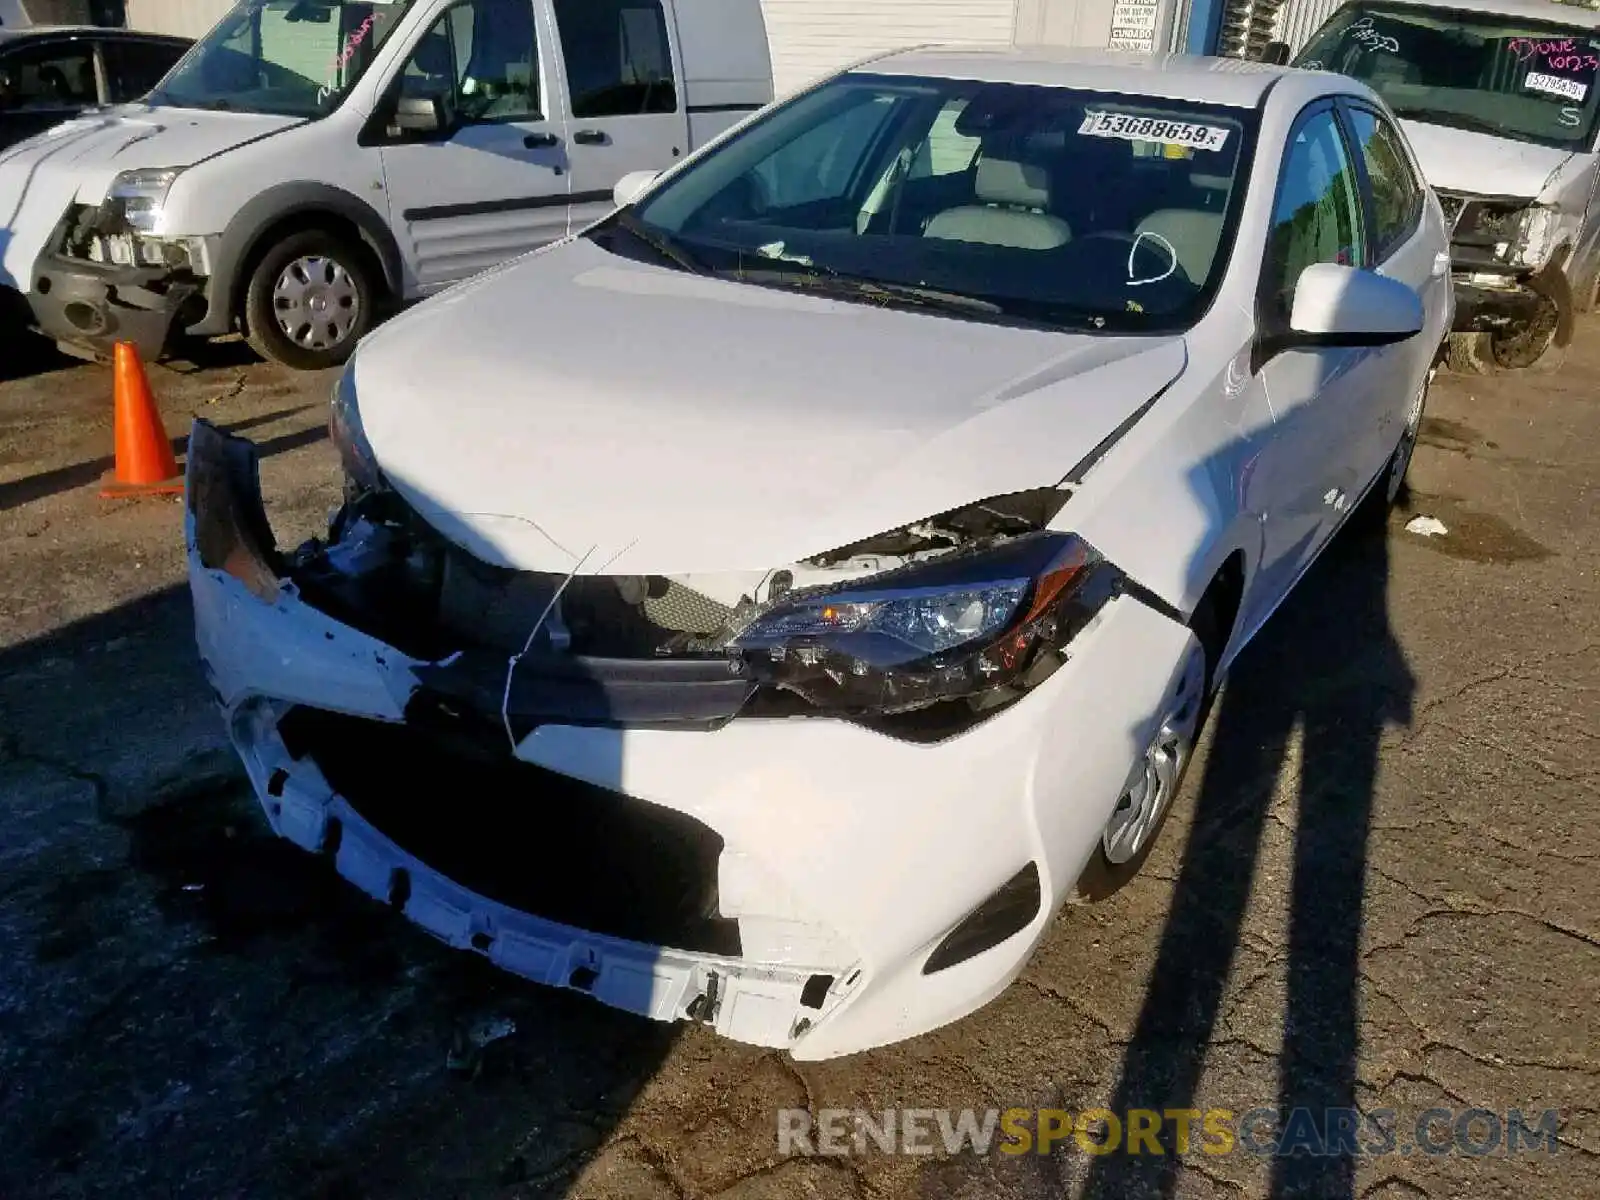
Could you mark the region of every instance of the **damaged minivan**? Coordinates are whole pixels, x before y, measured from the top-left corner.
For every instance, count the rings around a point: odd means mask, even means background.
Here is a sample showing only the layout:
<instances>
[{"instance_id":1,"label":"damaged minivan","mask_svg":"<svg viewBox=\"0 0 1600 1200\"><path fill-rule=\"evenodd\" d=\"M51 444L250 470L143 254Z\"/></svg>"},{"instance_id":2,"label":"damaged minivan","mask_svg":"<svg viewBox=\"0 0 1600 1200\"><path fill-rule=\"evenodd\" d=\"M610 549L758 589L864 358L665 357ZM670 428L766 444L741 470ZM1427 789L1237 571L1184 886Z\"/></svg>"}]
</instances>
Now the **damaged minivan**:
<instances>
[{"instance_id":1,"label":"damaged minivan","mask_svg":"<svg viewBox=\"0 0 1600 1200\"><path fill-rule=\"evenodd\" d=\"M186 528L199 657L272 828L443 941L529 979L814 1060L931 1031L984 1005L1015 980L1064 903L1109 895L1139 871L1172 807L1214 691L1236 655L1348 519L1385 510L1401 490L1451 306L1442 213L1418 185L1412 212L1380 213L1361 154L1409 150L1381 100L1342 77L1204 59L955 49L896 53L840 74L761 113L657 180L623 180L616 210L570 239L434 297L365 339L335 385L330 419L346 489L327 535L290 550L276 546L251 443L198 421L189 442Z\"/></svg>"},{"instance_id":2,"label":"damaged minivan","mask_svg":"<svg viewBox=\"0 0 1600 1200\"><path fill-rule=\"evenodd\" d=\"M1578 313L1592 310L1600 298L1600 207L1595 204L1600 158L1596 152L1600 13L1582 8L1527 0L1356 0L1339 9L1302 49L1294 62L1304 69L1337 71L1361 80L1380 94L1400 118L1429 184L1437 190L1452 226L1451 250L1457 299L1457 333L1449 347L1452 367L1477 373L1499 368L1556 369L1564 359Z\"/></svg>"}]
</instances>

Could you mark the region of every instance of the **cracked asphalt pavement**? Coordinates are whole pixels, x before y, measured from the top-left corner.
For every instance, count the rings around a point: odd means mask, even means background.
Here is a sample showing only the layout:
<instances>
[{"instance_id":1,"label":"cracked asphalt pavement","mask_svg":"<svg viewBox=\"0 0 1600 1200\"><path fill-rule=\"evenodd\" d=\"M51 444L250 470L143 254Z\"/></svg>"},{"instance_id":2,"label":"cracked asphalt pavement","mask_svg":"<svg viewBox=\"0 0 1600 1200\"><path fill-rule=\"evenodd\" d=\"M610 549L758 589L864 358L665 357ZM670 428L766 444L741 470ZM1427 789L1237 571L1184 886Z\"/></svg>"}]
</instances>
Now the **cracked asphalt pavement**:
<instances>
[{"instance_id":1,"label":"cracked asphalt pavement","mask_svg":"<svg viewBox=\"0 0 1600 1200\"><path fill-rule=\"evenodd\" d=\"M111 447L108 370L0 348L0 1197L616 1198L1127 1197L1600 1198L1600 575L1599 322L1589 322L1560 374L1439 379L1414 470L1412 505L1381 534L1344 534L1239 663L1213 713L1201 759L1143 877L1108 903L1065 911L1020 982L972 1018L906 1044L814 1066L608 1011L580 996L541 991L441 947L266 832L226 747L194 658L176 501L104 502L93 491ZM1069 1137L1050 1154L779 1156L778 1111L994 1108L1276 1110L1349 1106L1396 1113L1396 1152L1281 1158L1252 1153L1091 1154ZM151 371L170 434L198 413L264 442L263 482L282 543L319 532L337 492L335 457L322 434L329 377L290 375L221 346L192 372ZM1402 1154L1422 1113L1559 1111L1555 1149ZM1450 532L1428 539L1403 529L1410 515L1437 516Z\"/></svg>"}]
</instances>

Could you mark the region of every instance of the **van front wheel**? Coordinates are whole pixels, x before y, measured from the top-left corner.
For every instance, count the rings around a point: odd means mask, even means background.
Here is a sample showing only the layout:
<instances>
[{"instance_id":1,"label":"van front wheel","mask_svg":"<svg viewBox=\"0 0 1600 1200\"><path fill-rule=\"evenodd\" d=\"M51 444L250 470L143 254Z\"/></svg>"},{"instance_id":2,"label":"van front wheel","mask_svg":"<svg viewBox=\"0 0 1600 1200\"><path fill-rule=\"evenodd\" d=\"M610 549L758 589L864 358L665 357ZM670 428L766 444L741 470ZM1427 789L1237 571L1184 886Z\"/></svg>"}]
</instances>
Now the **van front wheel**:
<instances>
[{"instance_id":1,"label":"van front wheel","mask_svg":"<svg viewBox=\"0 0 1600 1200\"><path fill-rule=\"evenodd\" d=\"M372 272L364 249L324 230L312 229L291 234L272 246L258 261L247 286L244 314L248 341L264 357L298 370L314 370L341 365L373 323L375 300Z\"/></svg>"}]
</instances>

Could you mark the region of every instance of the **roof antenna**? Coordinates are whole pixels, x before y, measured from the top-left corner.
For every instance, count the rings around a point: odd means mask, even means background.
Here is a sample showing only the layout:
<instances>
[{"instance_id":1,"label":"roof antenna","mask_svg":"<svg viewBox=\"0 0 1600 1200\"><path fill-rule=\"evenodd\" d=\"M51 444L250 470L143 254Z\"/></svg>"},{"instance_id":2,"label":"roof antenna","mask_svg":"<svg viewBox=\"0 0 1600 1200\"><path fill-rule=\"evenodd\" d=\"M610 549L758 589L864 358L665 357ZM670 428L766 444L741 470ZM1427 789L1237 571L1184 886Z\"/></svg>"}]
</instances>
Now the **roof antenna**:
<instances>
[{"instance_id":1,"label":"roof antenna","mask_svg":"<svg viewBox=\"0 0 1600 1200\"><path fill-rule=\"evenodd\" d=\"M521 651L509 658L503 693L501 711L502 721L510 746L511 754L515 756L518 744L509 721L509 703L514 673L521 660L529 653L536 638L549 616L571 582L598 547L594 545L582 557L552 596L529 634Z\"/></svg>"}]
</instances>

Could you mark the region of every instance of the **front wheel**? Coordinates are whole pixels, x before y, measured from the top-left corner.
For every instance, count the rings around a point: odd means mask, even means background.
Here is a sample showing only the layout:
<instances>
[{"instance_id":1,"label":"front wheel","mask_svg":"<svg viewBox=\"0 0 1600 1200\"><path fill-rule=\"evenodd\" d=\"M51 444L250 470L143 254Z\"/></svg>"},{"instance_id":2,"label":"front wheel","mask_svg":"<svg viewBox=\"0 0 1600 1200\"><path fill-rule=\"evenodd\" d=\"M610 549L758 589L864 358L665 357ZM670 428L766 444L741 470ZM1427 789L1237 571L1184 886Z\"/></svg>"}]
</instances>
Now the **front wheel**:
<instances>
[{"instance_id":1,"label":"front wheel","mask_svg":"<svg viewBox=\"0 0 1600 1200\"><path fill-rule=\"evenodd\" d=\"M373 326L375 299L374 278L365 249L325 230L313 229L293 233L270 247L255 266L245 294L245 324L250 345L265 358L299 370L315 370L344 364L362 336Z\"/></svg>"},{"instance_id":2,"label":"front wheel","mask_svg":"<svg viewBox=\"0 0 1600 1200\"><path fill-rule=\"evenodd\" d=\"M1194 636L1164 706L1163 717L1139 759L1134 763L1116 805L1102 833L1101 841L1076 886L1081 899L1093 902L1105 899L1125 887L1142 867L1170 813L1184 779L1210 707L1215 663L1212 658L1220 649L1209 606L1197 614L1191 626Z\"/></svg>"}]
</instances>

